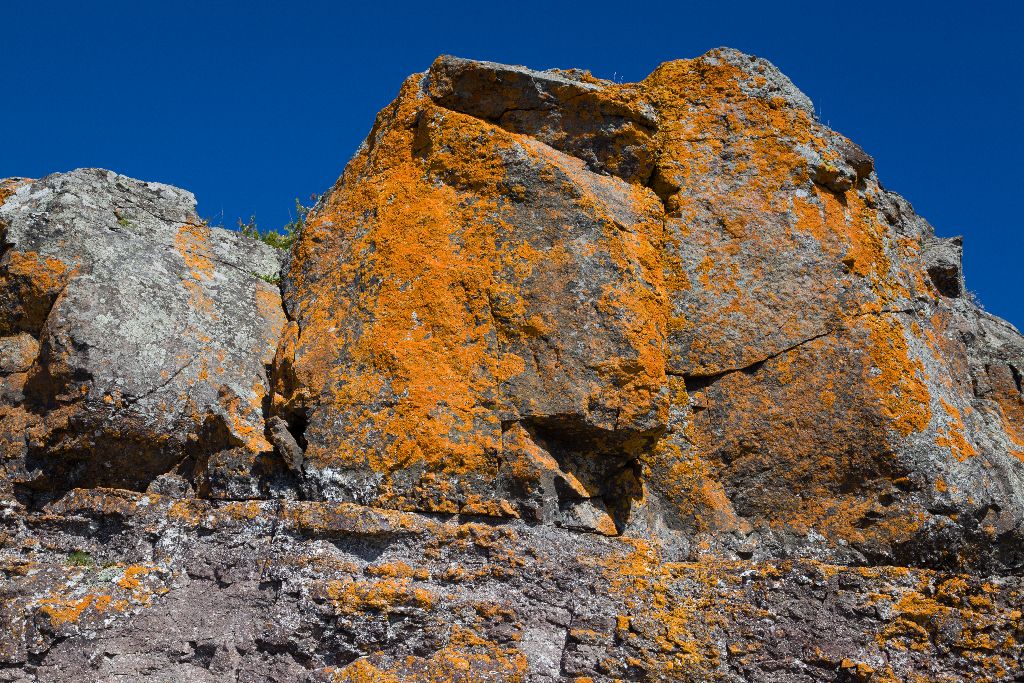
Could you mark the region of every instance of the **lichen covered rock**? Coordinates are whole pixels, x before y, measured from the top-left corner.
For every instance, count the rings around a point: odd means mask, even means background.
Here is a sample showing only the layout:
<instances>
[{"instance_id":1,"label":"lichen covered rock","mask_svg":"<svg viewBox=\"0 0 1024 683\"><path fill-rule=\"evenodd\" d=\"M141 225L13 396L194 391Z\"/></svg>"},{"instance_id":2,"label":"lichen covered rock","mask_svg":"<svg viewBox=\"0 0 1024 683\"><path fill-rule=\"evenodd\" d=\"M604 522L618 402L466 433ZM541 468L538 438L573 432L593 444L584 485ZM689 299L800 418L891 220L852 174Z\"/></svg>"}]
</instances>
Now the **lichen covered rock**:
<instances>
[{"instance_id":1,"label":"lichen covered rock","mask_svg":"<svg viewBox=\"0 0 1024 683\"><path fill-rule=\"evenodd\" d=\"M401 509L516 517L609 533L653 534L692 559L705 552L762 557L805 555L845 562L1019 568L1024 476L1014 416L1024 346L1020 336L961 297L958 243L939 240L903 199L880 187L869 155L816 120L809 100L768 62L721 49L694 60L666 63L639 84L615 84L578 72L549 72L441 57L426 74L411 77L303 231L292 257L284 299L291 321L277 358L275 411L301 432L307 495ZM992 372L1000 389L985 393Z\"/></svg>"},{"instance_id":2,"label":"lichen covered rock","mask_svg":"<svg viewBox=\"0 0 1024 683\"><path fill-rule=\"evenodd\" d=\"M0 185L0 681L511 681L1006 682L1018 680L1024 659L1024 337L965 297L960 238L941 239L904 199L881 187L870 155L816 120L810 100L768 62L723 49L662 65L640 83L618 85L575 69L546 71L445 57L406 81L336 184L308 216L276 287L278 255L258 242L204 225L185 191L92 169Z\"/></svg>"},{"instance_id":3,"label":"lichen covered rock","mask_svg":"<svg viewBox=\"0 0 1024 683\"><path fill-rule=\"evenodd\" d=\"M7 397L5 424L26 423L20 434L4 441L7 468L16 460L22 473L14 478L15 487L44 496L78 485L111 485L138 489L175 467L199 472L213 453L234 447L256 454L273 450L264 435L263 403L268 392L265 366L271 362L284 319L278 289L258 277L276 274L281 266L274 249L222 229L209 227L196 216L193 195L177 188L134 180L106 171L85 169L9 187L0 212L4 251L0 266L0 346Z\"/></svg>"}]
</instances>

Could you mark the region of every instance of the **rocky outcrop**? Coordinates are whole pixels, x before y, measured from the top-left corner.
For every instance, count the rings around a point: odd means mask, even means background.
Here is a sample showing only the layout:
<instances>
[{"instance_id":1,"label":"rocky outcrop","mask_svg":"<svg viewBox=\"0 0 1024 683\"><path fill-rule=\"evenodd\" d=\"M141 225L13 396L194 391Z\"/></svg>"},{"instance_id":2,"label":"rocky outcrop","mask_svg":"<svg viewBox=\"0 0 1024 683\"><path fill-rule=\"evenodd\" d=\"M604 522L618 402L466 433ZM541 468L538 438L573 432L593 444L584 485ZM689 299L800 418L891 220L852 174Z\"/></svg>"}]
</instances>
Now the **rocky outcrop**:
<instances>
[{"instance_id":1,"label":"rocky outcrop","mask_svg":"<svg viewBox=\"0 0 1024 683\"><path fill-rule=\"evenodd\" d=\"M302 234L292 258L285 300L292 321L277 361L278 412L299 426L306 445L303 475L310 496L400 509L514 517L613 534L627 531L673 544L689 559L705 553L761 558L802 555L845 562L1019 569L1023 464L1009 404L1021 401L1011 382L1000 399L976 391L990 371L1010 376L1024 364L1021 339L989 344L995 322L962 297L958 242L940 241L904 200L880 187L868 154L815 120L809 100L768 63L726 50L663 65L642 83L618 85L578 72L543 72L446 57L408 81Z\"/></svg>"},{"instance_id":2,"label":"rocky outcrop","mask_svg":"<svg viewBox=\"0 0 1024 683\"><path fill-rule=\"evenodd\" d=\"M1024 337L965 297L960 239L941 239L905 200L881 187L869 154L816 120L811 102L770 63L725 49L661 66L640 84L616 84L577 70L545 71L444 57L405 82L333 189L316 205L288 258L277 294L278 255L258 242L204 225L184 191L92 170L0 184L0 274L3 503L0 680L466 681L1013 681L1021 670L1024 602Z\"/></svg>"},{"instance_id":3,"label":"rocky outcrop","mask_svg":"<svg viewBox=\"0 0 1024 683\"><path fill-rule=\"evenodd\" d=\"M5 402L5 439L2 443L9 484L27 504L34 505L75 486L116 486L142 490L160 475L171 472L196 477L196 487L209 489L207 460L229 450L243 461L273 450L264 435L263 403L268 393L266 366L271 362L284 320L278 288L260 278L278 279L280 260L274 249L226 230L211 228L197 217L193 195L173 187L136 181L107 171L85 169L11 187L0 210L4 251L0 266L0 332L4 350Z\"/></svg>"}]
</instances>

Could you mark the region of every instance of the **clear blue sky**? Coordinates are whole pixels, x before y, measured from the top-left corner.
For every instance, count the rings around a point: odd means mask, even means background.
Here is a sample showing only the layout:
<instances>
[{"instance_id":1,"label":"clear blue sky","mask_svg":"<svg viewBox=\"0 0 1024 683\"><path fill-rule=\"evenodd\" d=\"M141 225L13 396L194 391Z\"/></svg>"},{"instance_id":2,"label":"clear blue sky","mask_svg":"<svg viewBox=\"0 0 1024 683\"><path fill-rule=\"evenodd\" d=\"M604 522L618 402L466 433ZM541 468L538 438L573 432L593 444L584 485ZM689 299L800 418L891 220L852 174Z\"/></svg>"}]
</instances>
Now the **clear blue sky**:
<instances>
[{"instance_id":1,"label":"clear blue sky","mask_svg":"<svg viewBox=\"0 0 1024 683\"><path fill-rule=\"evenodd\" d=\"M1024 249L1021 214L1013 207L1020 201L1024 152L1024 11L1014 2L701 2L376 2L92 2L4 2L0 62L0 176L37 176L83 166L105 167L135 177L181 185L197 194L201 214L229 226L253 213L264 228L285 224L294 200L328 188L368 130L376 112L392 99L405 75L426 69L439 53L546 68L579 66L608 79L639 80L665 59L693 57L723 44L771 59L813 99L823 119L871 152L884 185L905 195L942 235L965 235L967 283L988 309L1024 328L1020 264Z\"/></svg>"}]
</instances>

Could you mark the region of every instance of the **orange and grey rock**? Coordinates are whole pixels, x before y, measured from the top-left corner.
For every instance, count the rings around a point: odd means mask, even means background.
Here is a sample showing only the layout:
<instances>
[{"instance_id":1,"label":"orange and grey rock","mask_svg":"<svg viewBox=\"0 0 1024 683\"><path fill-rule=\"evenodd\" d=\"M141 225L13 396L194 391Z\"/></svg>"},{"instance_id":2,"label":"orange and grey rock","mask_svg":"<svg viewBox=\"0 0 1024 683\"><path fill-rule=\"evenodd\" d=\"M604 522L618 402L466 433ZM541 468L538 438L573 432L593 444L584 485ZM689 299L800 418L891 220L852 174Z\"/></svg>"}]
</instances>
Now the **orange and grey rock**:
<instances>
[{"instance_id":1,"label":"orange and grey rock","mask_svg":"<svg viewBox=\"0 0 1024 683\"><path fill-rule=\"evenodd\" d=\"M870 155L816 119L811 101L769 62L725 49L662 65L640 83L618 85L576 69L547 71L446 57L406 80L334 187L316 205L287 259L278 296L274 251L198 221L188 192L94 170L0 183L0 484L0 681L153 680L182 681L1016 681L1024 664L1024 339L1013 326L979 309L965 293L959 238L943 239L902 198L882 187Z\"/></svg>"},{"instance_id":2,"label":"orange and grey rock","mask_svg":"<svg viewBox=\"0 0 1024 683\"><path fill-rule=\"evenodd\" d=\"M615 84L578 72L549 72L441 57L426 74L411 77L306 227L292 255L285 300L291 321L278 357L275 411L302 428L307 445L303 469L310 495L400 509L505 516L614 533L629 529L687 548L687 557L719 551L758 557L804 555L860 563L1019 567L1024 475L1011 403L1021 400L1013 382L1001 381L1001 395L977 393L991 372L1019 378L1024 352L1020 335L963 299L958 242L940 240L905 201L880 186L869 155L816 120L809 100L769 63L726 49L692 60L666 63L639 84Z\"/></svg>"},{"instance_id":3,"label":"orange and grey rock","mask_svg":"<svg viewBox=\"0 0 1024 683\"><path fill-rule=\"evenodd\" d=\"M5 248L0 265L0 330L5 348L33 351L12 355L18 400L3 408L29 424L20 443L5 442L9 458L22 458L24 471L13 484L27 495L48 496L74 486L109 485L143 489L154 477L175 468L199 471L213 454L233 447L255 455L273 450L264 435L263 402L269 391L265 368L272 358L284 320L278 289L257 276L277 274L280 264L274 249L226 230L208 227L196 214L192 194L166 185L136 181L107 171L85 169L24 183L6 197L0 211Z\"/></svg>"}]
</instances>

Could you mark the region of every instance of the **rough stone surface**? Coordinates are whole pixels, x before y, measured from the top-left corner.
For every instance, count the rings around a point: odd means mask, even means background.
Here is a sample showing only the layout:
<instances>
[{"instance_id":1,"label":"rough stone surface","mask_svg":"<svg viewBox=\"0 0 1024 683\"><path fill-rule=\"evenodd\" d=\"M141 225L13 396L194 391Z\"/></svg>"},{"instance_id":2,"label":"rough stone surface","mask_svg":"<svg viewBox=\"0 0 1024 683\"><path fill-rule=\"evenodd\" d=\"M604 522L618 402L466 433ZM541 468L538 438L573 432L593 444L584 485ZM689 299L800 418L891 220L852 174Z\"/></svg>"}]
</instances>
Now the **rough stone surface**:
<instances>
[{"instance_id":1,"label":"rough stone surface","mask_svg":"<svg viewBox=\"0 0 1024 683\"><path fill-rule=\"evenodd\" d=\"M103 170L83 169L19 185L0 207L3 252L0 267L0 367L11 399L3 409L5 422L26 422L22 443L6 442L5 465L23 470L11 483L24 497L48 496L74 486L109 485L140 489L171 468L201 469L210 455L236 446L254 454L273 449L264 437L263 402L268 393L266 366L271 362L284 321L278 289L256 276L278 274L280 260L274 249L234 233L205 225L196 214L192 194L166 185L138 181Z\"/></svg>"},{"instance_id":2,"label":"rough stone surface","mask_svg":"<svg viewBox=\"0 0 1024 683\"><path fill-rule=\"evenodd\" d=\"M616 84L575 69L546 71L445 57L405 82L337 183L312 212L288 258L277 296L277 256L259 243L202 225L187 192L92 170L0 182L0 419L0 681L758 681L1018 681L1024 666L1024 336L965 295L960 238L941 239L904 199L880 186L871 156L815 119L812 102L768 62L726 49L662 65L640 84Z\"/></svg>"}]
</instances>

